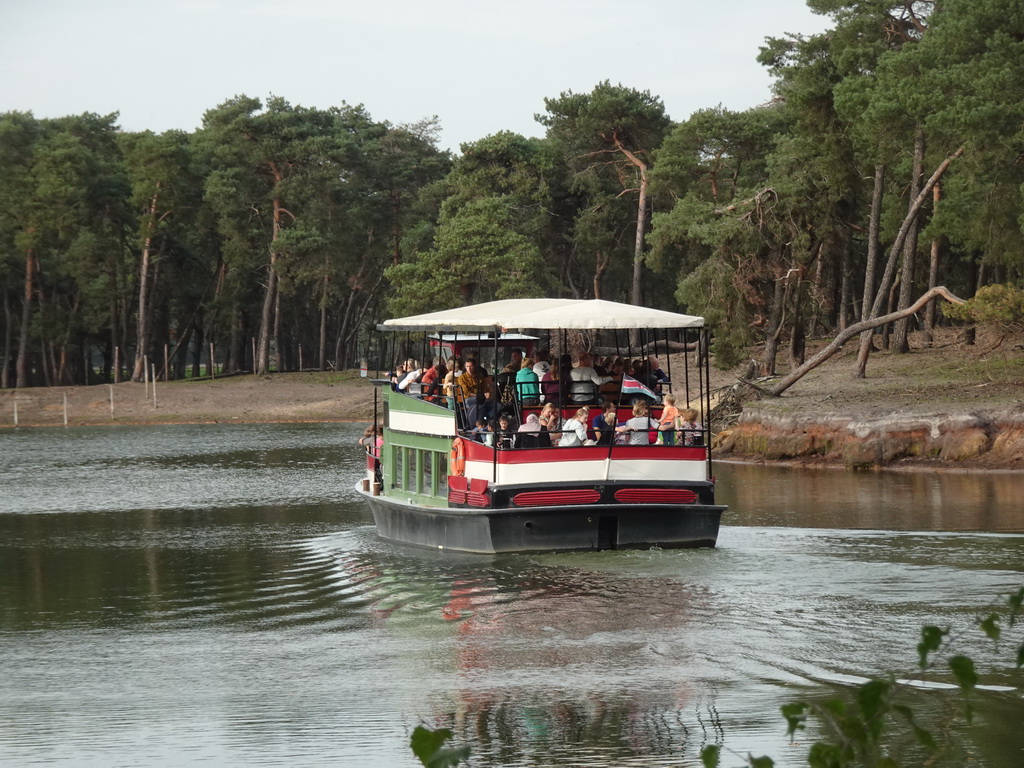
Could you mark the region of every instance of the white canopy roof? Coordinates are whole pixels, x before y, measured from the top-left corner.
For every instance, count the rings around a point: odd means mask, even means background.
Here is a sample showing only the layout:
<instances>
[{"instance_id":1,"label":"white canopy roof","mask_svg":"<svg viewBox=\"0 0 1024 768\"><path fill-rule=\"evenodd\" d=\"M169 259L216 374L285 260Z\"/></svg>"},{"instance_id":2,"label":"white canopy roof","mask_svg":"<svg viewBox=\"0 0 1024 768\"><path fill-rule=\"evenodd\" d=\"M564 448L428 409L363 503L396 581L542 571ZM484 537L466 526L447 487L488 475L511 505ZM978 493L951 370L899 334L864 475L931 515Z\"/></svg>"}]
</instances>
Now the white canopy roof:
<instances>
[{"instance_id":1,"label":"white canopy roof","mask_svg":"<svg viewBox=\"0 0 1024 768\"><path fill-rule=\"evenodd\" d=\"M496 301L425 314L387 320L377 327L384 331L402 331L417 330L486 331L506 329L569 329L586 330L609 329L675 329L704 327L704 318L603 300L542 299L516 299Z\"/></svg>"}]
</instances>

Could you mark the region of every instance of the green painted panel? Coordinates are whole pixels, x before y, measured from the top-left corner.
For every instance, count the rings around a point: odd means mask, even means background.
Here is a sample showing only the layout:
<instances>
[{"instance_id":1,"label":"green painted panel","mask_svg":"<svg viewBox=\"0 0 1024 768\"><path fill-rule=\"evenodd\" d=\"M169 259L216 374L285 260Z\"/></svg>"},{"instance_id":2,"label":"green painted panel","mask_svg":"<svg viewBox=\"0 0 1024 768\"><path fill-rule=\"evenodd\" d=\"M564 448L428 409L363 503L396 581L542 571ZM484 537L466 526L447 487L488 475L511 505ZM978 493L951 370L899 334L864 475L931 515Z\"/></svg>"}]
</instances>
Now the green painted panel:
<instances>
[{"instance_id":1,"label":"green painted panel","mask_svg":"<svg viewBox=\"0 0 1024 768\"><path fill-rule=\"evenodd\" d=\"M449 415L454 422L454 411L419 398L388 390L385 395L389 408L393 413L397 411L435 415Z\"/></svg>"},{"instance_id":2,"label":"green painted panel","mask_svg":"<svg viewBox=\"0 0 1024 768\"><path fill-rule=\"evenodd\" d=\"M395 432L385 428L384 433L385 445L400 445L425 450L441 451L447 453L451 450L452 438L423 435L410 433Z\"/></svg>"}]
</instances>

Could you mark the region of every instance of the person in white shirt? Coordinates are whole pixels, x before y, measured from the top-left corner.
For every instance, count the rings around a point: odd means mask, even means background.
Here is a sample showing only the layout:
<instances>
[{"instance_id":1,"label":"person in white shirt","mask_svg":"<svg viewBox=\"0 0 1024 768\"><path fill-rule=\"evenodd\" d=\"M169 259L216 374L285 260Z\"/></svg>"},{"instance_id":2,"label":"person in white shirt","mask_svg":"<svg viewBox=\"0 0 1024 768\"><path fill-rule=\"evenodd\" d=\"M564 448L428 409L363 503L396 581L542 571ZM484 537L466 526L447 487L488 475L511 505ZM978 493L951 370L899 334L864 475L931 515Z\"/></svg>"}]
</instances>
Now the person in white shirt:
<instances>
[{"instance_id":1,"label":"person in white shirt","mask_svg":"<svg viewBox=\"0 0 1024 768\"><path fill-rule=\"evenodd\" d=\"M558 444L559 447L573 447L585 445L592 445L596 442L588 439L587 430L587 424L589 413L589 409L584 407L577 410L573 416L563 422L561 438Z\"/></svg>"},{"instance_id":2,"label":"person in white shirt","mask_svg":"<svg viewBox=\"0 0 1024 768\"><path fill-rule=\"evenodd\" d=\"M575 403L591 403L596 402L596 398L599 387L611 381L611 377L603 377L597 374L593 367L593 357L587 351L579 354L578 365L571 370L570 398Z\"/></svg>"},{"instance_id":3,"label":"person in white shirt","mask_svg":"<svg viewBox=\"0 0 1024 768\"><path fill-rule=\"evenodd\" d=\"M424 373L423 369L418 367L413 361L409 361L410 368L404 377L400 381L398 385L398 391L407 392L411 384L417 382Z\"/></svg>"}]
</instances>

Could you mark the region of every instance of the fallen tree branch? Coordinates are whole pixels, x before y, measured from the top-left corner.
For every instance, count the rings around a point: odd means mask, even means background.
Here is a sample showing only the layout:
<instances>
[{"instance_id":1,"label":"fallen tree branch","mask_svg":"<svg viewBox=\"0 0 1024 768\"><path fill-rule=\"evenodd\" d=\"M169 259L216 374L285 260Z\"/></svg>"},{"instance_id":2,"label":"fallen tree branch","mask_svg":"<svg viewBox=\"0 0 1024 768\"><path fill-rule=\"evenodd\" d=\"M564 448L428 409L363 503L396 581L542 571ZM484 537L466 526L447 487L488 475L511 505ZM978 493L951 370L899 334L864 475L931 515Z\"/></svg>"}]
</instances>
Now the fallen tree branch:
<instances>
[{"instance_id":1,"label":"fallen tree branch","mask_svg":"<svg viewBox=\"0 0 1024 768\"><path fill-rule=\"evenodd\" d=\"M904 309L879 317L862 321L846 328L830 343L805 363L784 377L772 388L766 391L767 395L777 397L809 372L838 352L846 341L860 334L880 326L914 314L934 298L941 297L954 304L964 304L964 300L953 295L943 286L938 286L926 292L912 305Z\"/></svg>"}]
</instances>

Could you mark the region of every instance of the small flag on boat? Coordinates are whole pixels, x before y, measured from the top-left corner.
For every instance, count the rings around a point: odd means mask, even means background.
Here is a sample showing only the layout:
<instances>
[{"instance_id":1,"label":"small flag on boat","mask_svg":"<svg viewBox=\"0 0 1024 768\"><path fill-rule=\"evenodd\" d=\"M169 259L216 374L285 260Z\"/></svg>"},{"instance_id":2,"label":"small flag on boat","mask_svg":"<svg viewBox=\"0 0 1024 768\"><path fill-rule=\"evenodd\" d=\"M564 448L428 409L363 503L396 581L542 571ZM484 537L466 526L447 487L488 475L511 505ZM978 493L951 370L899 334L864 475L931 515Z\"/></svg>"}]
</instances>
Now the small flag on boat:
<instances>
[{"instance_id":1,"label":"small flag on boat","mask_svg":"<svg viewBox=\"0 0 1024 768\"><path fill-rule=\"evenodd\" d=\"M623 397L644 396L649 398L653 402L658 402L659 399L657 395L634 378L627 375L623 375L621 393Z\"/></svg>"}]
</instances>

